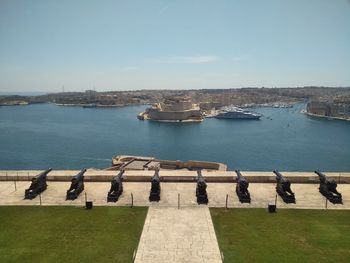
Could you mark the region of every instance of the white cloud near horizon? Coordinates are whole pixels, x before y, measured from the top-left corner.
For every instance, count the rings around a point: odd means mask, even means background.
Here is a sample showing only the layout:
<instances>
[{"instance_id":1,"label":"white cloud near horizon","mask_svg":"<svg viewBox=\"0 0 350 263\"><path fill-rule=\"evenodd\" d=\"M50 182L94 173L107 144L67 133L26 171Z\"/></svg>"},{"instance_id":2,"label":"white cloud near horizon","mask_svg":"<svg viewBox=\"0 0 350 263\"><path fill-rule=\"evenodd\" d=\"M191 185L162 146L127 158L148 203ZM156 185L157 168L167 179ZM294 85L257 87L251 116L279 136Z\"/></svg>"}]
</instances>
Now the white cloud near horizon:
<instances>
[{"instance_id":1,"label":"white cloud near horizon","mask_svg":"<svg viewBox=\"0 0 350 263\"><path fill-rule=\"evenodd\" d=\"M217 56L209 55L200 55L198 56L173 56L156 60L157 63L168 64L199 64L212 63L217 61L221 59Z\"/></svg>"}]
</instances>

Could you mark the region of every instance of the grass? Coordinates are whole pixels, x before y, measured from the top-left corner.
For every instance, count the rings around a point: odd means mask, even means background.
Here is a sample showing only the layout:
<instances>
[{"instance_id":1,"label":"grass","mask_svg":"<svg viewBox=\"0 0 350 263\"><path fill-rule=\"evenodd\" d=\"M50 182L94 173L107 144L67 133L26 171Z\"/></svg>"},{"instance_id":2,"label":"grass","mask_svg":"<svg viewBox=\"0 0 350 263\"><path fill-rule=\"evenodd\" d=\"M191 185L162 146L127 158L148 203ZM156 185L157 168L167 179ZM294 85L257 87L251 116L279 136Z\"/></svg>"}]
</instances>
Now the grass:
<instances>
[{"instance_id":1,"label":"grass","mask_svg":"<svg viewBox=\"0 0 350 263\"><path fill-rule=\"evenodd\" d=\"M269 214L266 209L231 209L227 210L223 209L213 208L211 212L212 217L220 248L224 254L225 262L309 262L350 262L350 210L345 210L332 211L318 210L280 209L276 214Z\"/></svg>"},{"instance_id":2,"label":"grass","mask_svg":"<svg viewBox=\"0 0 350 263\"><path fill-rule=\"evenodd\" d=\"M72 262L132 262L133 250L137 247L148 208L133 207L135 208L121 207L95 207L91 210L86 210L81 207L12 207L0 207L0 262L4 262L8 263L15 262L63 262L67 263Z\"/></svg>"}]
</instances>

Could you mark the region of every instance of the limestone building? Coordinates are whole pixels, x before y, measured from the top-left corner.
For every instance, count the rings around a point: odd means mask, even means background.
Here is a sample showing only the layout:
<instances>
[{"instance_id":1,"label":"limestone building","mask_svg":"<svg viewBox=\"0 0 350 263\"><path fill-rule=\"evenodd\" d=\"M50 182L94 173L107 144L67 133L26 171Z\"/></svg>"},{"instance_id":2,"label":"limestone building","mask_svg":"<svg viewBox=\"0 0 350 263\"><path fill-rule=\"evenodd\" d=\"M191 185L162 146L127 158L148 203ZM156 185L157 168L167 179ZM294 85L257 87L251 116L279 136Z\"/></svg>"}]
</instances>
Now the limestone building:
<instances>
[{"instance_id":1,"label":"limestone building","mask_svg":"<svg viewBox=\"0 0 350 263\"><path fill-rule=\"evenodd\" d=\"M144 119L159 121L180 122L198 122L203 120L201 112L199 107L197 104L193 104L189 97L175 96L166 98L163 102L155 104L151 107L147 108L145 112L141 114Z\"/></svg>"}]
</instances>

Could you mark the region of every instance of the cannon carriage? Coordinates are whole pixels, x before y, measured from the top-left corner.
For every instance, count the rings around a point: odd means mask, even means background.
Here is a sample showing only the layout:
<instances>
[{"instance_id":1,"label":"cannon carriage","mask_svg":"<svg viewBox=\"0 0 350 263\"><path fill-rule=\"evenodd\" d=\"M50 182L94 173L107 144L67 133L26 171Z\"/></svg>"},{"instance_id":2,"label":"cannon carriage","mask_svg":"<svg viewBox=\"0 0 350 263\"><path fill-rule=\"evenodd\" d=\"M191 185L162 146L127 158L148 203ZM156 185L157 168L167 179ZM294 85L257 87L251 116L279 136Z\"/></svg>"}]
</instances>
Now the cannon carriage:
<instances>
[{"instance_id":1,"label":"cannon carriage","mask_svg":"<svg viewBox=\"0 0 350 263\"><path fill-rule=\"evenodd\" d=\"M150 192L149 201L154 201L158 202L160 199L160 193L161 189L160 186L160 182L159 169L156 169L154 174L152 178L151 179L151 188Z\"/></svg>"},{"instance_id":2,"label":"cannon carriage","mask_svg":"<svg viewBox=\"0 0 350 263\"><path fill-rule=\"evenodd\" d=\"M196 181L197 179L196 191L197 203L200 204L208 204L208 200L207 191L206 192L207 185L203 176L201 172L202 171L197 171L197 176Z\"/></svg>"},{"instance_id":3,"label":"cannon carriage","mask_svg":"<svg viewBox=\"0 0 350 263\"><path fill-rule=\"evenodd\" d=\"M25 190L25 199L33 199L38 195L44 191L46 190L47 186L46 180L47 178L47 174L53 169L48 169L43 172L39 174L32 178L30 187L29 188Z\"/></svg>"},{"instance_id":4,"label":"cannon carriage","mask_svg":"<svg viewBox=\"0 0 350 263\"><path fill-rule=\"evenodd\" d=\"M289 180L276 170L273 171L273 172L276 176L276 183L277 183L276 187L276 191L285 203L295 203L296 201L294 192L292 192L291 187L290 189L291 184Z\"/></svg>"},{"instance_id":5,"label":"cannon carriage","mask_svg":"<svg viewBox=\"0 0 350 263\"><path fill-rule=\"evenodd\" d=\"M235 170L235 171L237 175L236 193L241 203L250 203L251 201L250 193L249 192L248 188L249 184L248 180L244 177L242 175L239 170Z\"/></svg>"},{"instance_id":6,"label":"cannon carriage","mask_svg":"<svg viewBox=\"0 0 350 263\"><path fill-rule=\"evenodd\" d=\"M111 187L109 192L108 193L107 198L107 202L117 202L119 198L123 191L123 175L125 171L124 169L121 169L119 173L115 176L113 178L111 182Z\"/></svg>"},{"instance_id":7,"label":"cannon carriage","mask_svg":"<svg viewBox=\"0 0 350 263\"><path fill-rule=\"evenodd\" d=\"M86 169L82 169L78 174L73 177L71 181L71 185L69 189L67 190L66 195L66 200L75 200L84 189L84 174L86 171Z\"/></svg>"},{"instance_id":8,"label":"cannon carriage","mask_svg":"<svg viewBox=\"0 0 350 263\"><path fill-rule=\"evenodd\" d=\"M315 171L315 173L319 176L320 184L319 188L319 192L328 199L331 203L336 204L342 204L342 197L341 193L338 192L336 188L337 188L337 182L336 184L335 180L329 180L326 175L318 171Z\"/></svg>"}]
</instances>

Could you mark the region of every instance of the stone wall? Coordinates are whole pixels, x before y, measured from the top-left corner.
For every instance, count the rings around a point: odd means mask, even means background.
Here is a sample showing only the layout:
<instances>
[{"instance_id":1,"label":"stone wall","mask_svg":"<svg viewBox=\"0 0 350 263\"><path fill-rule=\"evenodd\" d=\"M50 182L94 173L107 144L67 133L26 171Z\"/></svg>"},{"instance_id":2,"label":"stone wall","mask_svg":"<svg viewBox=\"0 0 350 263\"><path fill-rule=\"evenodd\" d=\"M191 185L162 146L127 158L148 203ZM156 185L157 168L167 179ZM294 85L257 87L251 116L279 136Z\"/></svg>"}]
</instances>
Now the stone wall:
<instances>
[{"instance_id":1,"label":"stone wall","mask_svg":"<svg viewBox=\"0 0 350 263\"><path fill-rule=\"evenodd\" d=\"M174 120L172 121L178 120L197 119L201 118L201 114L199 110L192 110L180 112L174 111L169 112L165 111L160 111L157 109L155 109L151 108L150 110L149 108L148 114L149 118L153 120Z\"/></svg>"}]
</instances>

